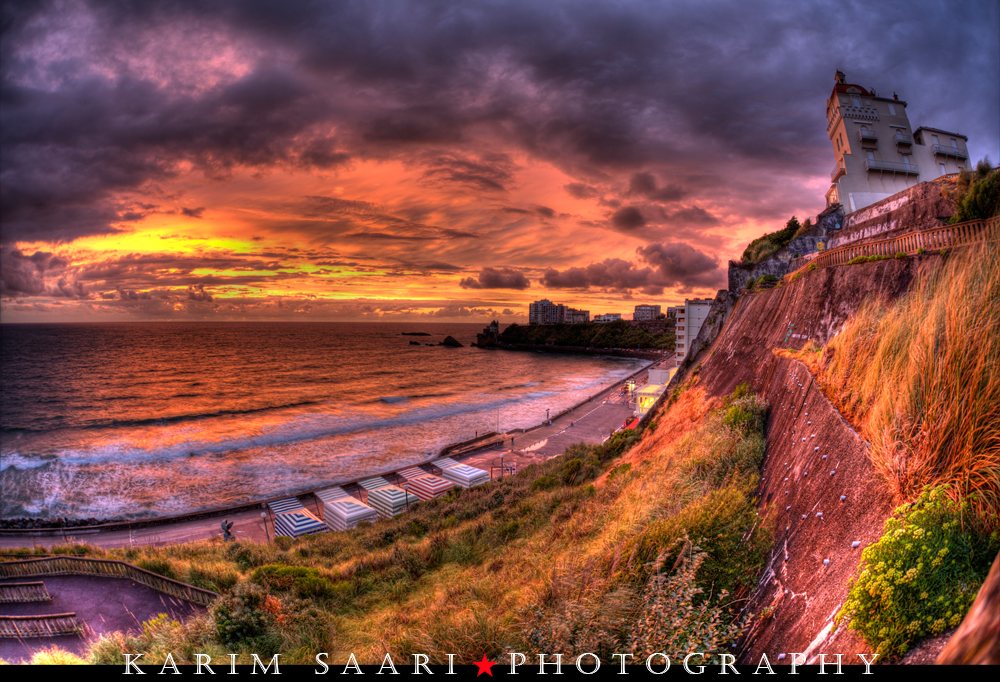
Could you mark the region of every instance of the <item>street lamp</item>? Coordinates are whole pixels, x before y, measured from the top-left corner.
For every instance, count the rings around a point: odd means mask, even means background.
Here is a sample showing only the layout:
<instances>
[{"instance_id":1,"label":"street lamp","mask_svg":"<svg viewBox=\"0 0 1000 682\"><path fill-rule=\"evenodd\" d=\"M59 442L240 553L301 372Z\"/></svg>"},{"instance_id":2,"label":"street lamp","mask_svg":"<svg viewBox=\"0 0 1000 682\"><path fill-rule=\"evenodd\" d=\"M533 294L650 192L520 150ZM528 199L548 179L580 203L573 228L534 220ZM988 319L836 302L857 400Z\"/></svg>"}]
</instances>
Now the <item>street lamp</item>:
<instances>
[{"instance_id":1,"label":"street lamp","mask_svg":"<svg viewBox=\"0 0 1000 682\"><path fill-rule=\"evenodd\" d=\"M261 512L261 516L263 520L263 523L268 543L270 542L268 528L267 530L267 525L266 512Z\"/></svg>"}]
</instances>

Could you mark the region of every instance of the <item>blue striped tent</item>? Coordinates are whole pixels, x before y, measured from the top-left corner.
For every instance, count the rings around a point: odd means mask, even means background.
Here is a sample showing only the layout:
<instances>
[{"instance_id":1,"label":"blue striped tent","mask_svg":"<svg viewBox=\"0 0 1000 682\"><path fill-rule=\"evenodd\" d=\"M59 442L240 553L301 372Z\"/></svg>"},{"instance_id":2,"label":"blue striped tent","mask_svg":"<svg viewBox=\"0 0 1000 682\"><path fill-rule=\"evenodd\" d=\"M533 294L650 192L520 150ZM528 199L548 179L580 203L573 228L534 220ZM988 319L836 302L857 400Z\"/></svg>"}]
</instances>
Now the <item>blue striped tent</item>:
<instances>
[{"instance_id":1,"label":"blue striped tent","mask_svg":"<svg viewBox=\"0 0 1000 682\"><path fill-rule=\"evenodd\" d=\"M292 537L327 531L327 526L304 508L302 504L294 497L267 503L274 514L275 536L281 535Z\"/></svg>"}]
</instances>

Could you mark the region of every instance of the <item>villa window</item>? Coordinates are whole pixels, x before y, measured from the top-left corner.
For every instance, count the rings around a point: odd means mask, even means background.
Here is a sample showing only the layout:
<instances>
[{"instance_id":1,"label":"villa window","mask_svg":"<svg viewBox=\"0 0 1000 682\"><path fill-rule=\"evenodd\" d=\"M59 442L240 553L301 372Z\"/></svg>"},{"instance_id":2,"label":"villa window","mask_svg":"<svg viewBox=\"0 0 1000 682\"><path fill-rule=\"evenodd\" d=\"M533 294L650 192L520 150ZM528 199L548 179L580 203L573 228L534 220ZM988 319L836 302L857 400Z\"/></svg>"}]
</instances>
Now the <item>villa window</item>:
<instances>
[{"instance_id":1,"label":"villa window","mask_svg":"<svg viewBox=\"0 0 1000 682\"><path fill-rule=\"evenodd\" d=\"M861 106L861 99L856 96L851 96L852 102L855 107L860 108Z\"/></svg>"},{"instance_id":2,"label":"villa window","mask_svg":"<svg viewBox=\"0 0 1000 682\"><path fill-rule=\"evenodd\" d=\"M942 175L948 174L944 163L939 163L939 167L941 174Z\"/></svg>"},{"instance_id":3,"label":"villa window","mask_svg":"<svg viewBox=\"0 0 1000 682\"><path fill-rule=\"evenodd\" d=\"M888 105L889 112L891 115L895 115L896 113L894 105L890 102Z\"/></svg>"}]
</instances>

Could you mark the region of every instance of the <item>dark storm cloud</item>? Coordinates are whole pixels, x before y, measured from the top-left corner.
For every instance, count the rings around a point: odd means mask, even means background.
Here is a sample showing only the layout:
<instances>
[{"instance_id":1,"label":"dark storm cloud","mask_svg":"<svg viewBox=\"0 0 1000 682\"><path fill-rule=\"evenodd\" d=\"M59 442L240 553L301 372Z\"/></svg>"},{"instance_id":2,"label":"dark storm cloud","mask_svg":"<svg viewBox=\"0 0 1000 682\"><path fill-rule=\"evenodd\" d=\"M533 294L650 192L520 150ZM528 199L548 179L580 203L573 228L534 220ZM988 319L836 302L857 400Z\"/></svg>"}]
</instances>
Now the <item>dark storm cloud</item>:
<instances>
[{"instance_id":1,"label":"dark storm cloud","mask_svg":"<svg viewBox=\"0 0 1000 682\"><path fill-rule=\"evenodd\" d=\"M996 2L941 3L885 2L747 3L511 2L491 4L405 2L327 3L191 2L4 3L0 66L2 241L68 241L82 235L108 233L140 211L119 211L115 196L168 180L189 166L221 180L240 168L336 169L360 158L400 158L421 169L430 183L488 195L508 191L514 184L513 150L551 163L576 179L564 189L576 198L594 198L615 184L636 199L665 203L711 196L737 210L784 212L800 204L820 208L823 194L805 182L827 173L833 161L822 112L838 67L853 81L907 99L912 122L966 133L973 155L999 158L998 11ZM182 63L184 30L196 28L241 54L247 69L214 78L199 76L197 57ZM169 48L153 70L127 66L129 57L160 41ZM780 186L783 197L762 202L762 188ZM636 229L626 220L612 229Z\"/></svg>"},{"instance_id":2,"label":"dark storm cloud","mask_svg":"<svg viewBox=\"0 0 1000 682\"><path fill-rule=\"evenodd\" d=\"M663 202L675 202L687 195L686 191L679 187L671 185L661 187L657 187L657 182L653 175L647 172L640 172L632 175L630 179L629 192L630 194L642 196L654 201Z\"/></svg>"},{"instance_id":3,"label":"dark storm cloud","mask_svg":"<svg viewBox=\"0 0 1000 682\"><path fill-rule=\"evenodd\" d=\"M684 243L654 243L636 250L639 259L647 263L648 267L641 267L631 262L616 258L610 258L598 263L593 263L584 268L572 267L560 272L554 268L546 270L541 281L542 285L548 288L563 288L584 290L594 288L624 292L637 290L649 295L659 295L668 287L679 287L685 289L722 287L725 283L725 273L718 260Z\"/></svg>"},{"instance_id":4,"label":"dark storm cloud","mask_svg":"<svg viewBox=\"0 0 1000 682\"><path fill-rule=\"evenodd\" d=\"M467 289L508 289L523 290L530 287L530 282L523 273L515 269L507 267L496 268L490 267L483 267L477 278L465 278L461 280L460 287Z\"/></svg>"},{"instance_id":5,"label":"dark storm cloud","mask_svg":"<svg viewBox=\"0 0 1000 682\"><path fill-rule=\"evenodd\" d=\"M202 218L206 207L199 207L197 208L182 208L181 213L186 216L198 219Z\"/></svg>"},{"instance_id":6,"label":"dark storm cloud","mask_svg":"<svg viewBox=\"0 0 1000 682\"><path fill-rule=\"evenodd\" d=\"M663 283L659 280L657 272L651 268L638 268L632 263L618 258L609 258L600 263L593 263L584 268L572 267L560 272L554 269L546 270L541 281L542 285L548 288L588 289L592 287L620 291L637 289L649 294L658 294L663 292Z\"/></svg>"},{"instance_id":7,"label":"dark storm cloud","mask_svg":"<svg viewBox=\"0 0 1000 682\"><path fill-rule=\"evenodd\" d=\"M594 187L581 183L570 183L564 186L564 188L571 196L580 199L594 198L600 195L600 192Z\"/></svg>"},{"instance_id":8,"label":"dark storm cloud","mask_svg":"<svg viewBox=\"0 0 1000 682\"><path fill-rule=\"evenodd\" d=\"M640 228L646 224L646 220L638 208L631 206L627 206L620 209L613 214L611 218L611 222L614 227L620 230L628 232Z\"/></svg>"},{"instance_id":9,"label":"dark storm cloud","mask_svg":"<svg viewBox=\"0 0 1000 682\"><path fill-rule=\"evenodd\" d=\"M696 288L700 287L715 288L724 286L726 281L726 272L720 265L718 260L686 244L685 243L655 243L637 249L637 254L656 269L661 282L666 286L678 286L686 288Z\"/></svg>"}]
</instances>

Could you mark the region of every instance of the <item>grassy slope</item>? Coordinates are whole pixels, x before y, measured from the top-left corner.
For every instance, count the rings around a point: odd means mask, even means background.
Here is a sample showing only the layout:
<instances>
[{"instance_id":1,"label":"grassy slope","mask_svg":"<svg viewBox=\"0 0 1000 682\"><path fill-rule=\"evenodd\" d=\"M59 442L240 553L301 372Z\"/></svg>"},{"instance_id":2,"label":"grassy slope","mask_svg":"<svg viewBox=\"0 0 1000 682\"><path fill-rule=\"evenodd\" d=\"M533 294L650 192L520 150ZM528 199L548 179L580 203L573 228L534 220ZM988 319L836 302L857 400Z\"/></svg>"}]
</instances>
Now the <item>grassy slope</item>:
<instances>
[{"instance_id":1,"label":"grassy slope","mask_svg":"<svg viewBox=\"0 0 1000 682\"><path fill-rule=\"evenodd\" d=\"M190 661L194 653L281 652L285 663L310 662L317 651L331 652L330 661L344 661L352 651L361 662L380 663L386 651L400 657L413 652L430 653L432 662L445 662L449 652L465 663L511 650L562 653L643 651L659 642L679 650L721 651L737 632L730 610L752 586L770 543L770 533L757 517L754 493L764 445L762 433L766 404L752 396L743 396L706 414L688 431L652 427L624 459L630 439L611 441L602 447L575 446L563 456L509 478L417 506L405 515L346 533L332 533L268 545L204 543L106 552L169 576L221 591L226 595L209 616L182 625L163 620L148 625L142 637L106 637L91 650L91 662L120 663L122 652L149 651L145 661L156 662L169 651ZM672 409L687 416L701 397L689 390ZM658 608L674 615L686 609L686 618L657 619L652 613ZM659 423L671 424L669 411ZM665 575L655 580L654 567Z\"/></svg>"},{"instance_id":2,"label":"grassy slope","mask_svg":"<svg viewBox=\"0 0 1000 682\"><path fill-rule=\"evenodd\" d=\"M1000 244L994 242L947 256L930 276L920 280L908 294L890 305L871 299L822 350L814 347L800 352L780 352L807 362L840 412L859 429L872 446L872 461L898 499L910 501L927 485L950 485L954 495L971 499L976 519L996 531L1000 512Z\"/></svg>"}]
</instances>

